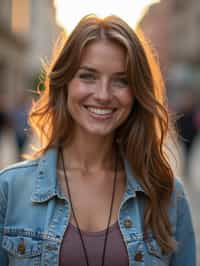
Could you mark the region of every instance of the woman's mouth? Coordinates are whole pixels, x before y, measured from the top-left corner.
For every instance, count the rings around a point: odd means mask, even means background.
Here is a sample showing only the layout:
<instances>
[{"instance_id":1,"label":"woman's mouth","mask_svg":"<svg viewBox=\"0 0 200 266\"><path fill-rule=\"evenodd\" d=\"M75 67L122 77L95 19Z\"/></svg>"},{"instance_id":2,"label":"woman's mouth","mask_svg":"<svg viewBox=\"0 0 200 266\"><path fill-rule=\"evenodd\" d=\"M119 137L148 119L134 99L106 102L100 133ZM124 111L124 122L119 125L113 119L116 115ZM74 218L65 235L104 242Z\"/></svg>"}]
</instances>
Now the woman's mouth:
<instances>
[{"instance_id":1,"label":"woman's mouth","mask_svg":"<svg viewBox=\"0 0 200 266\"><path fill-rule=\"evenodd\" d=\"M111 117L116 110L116 108L102 108L87 106L84 107L89 111L89 113L96 118L102 118L107 119Z\"/></svg>"}]
</instances>

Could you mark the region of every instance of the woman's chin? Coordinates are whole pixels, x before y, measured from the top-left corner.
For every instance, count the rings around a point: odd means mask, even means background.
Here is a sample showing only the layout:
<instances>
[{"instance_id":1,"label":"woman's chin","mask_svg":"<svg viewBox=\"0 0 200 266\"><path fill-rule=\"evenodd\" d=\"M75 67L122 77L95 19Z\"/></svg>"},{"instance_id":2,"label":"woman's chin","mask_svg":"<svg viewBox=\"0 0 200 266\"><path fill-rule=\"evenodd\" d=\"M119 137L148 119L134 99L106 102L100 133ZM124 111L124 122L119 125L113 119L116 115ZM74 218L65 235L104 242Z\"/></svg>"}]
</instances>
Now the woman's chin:
<instances>
[{"instance_id":1,"label":"woman's chin","mask_svg":"<svg viewBox=\"0 0 200 266\"><path fill-rule=\"evenodd\" d=\"M114 130L102 128L95 128L89 127L91 128L87 128L83 129L82 133L81 134L85 135L86 138L87 136L92 138L93 137L101 137L103 138L111 136L110 137L113 135L114 131Z\"/></svg>"}]
</instances>

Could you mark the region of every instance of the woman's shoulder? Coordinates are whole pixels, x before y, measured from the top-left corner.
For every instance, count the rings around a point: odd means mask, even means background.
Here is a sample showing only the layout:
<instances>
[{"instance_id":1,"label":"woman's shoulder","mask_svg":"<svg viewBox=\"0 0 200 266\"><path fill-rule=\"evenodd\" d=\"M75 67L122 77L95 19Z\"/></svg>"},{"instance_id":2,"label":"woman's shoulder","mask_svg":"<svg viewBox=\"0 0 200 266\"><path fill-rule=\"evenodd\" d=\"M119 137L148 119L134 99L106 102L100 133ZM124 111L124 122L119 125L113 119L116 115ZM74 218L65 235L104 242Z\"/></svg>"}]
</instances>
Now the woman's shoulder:
<instances>
[{"instance_id":1,"label":"woman's shoulder","mask_svg":"<svg viewBox=\"0 0 200 266\"><path fill-rule=\"evenodd\" d=\"M183 207L185 204L189 206L190 205L188 196L187 189L184 184L184 180L182 178L178 177L174 177L174 186L171 198L171 203L170 205L173 210L176 210L176 212L180 212L180 211Z\"/></svg>"},{"instance_id":2,"label":"woman's shoulder","mask_svg":"<svg viewBox=\"0 0 200 266\"><path fill-rule=\"evenodd\" d=\"M16 177L22 178L26 176L30 173L34 173L34 171L37 167L38 163L38 159L34 159L36 160L27 160L12 164L1 170L0 171L0 186L6 182L7 183L9 183L16 179Z\"/></svg>"},{"instance_id":3,"label":"woman's shoulder","mask_svg":"<svg viewBox=\"0 0 200 266\"><path fill-rule=\"evenodd\" d=\"M176 223L182 221L184 224L184 220L192 219L191 218L191 214L190 201L188 195L187 190L185 187L184 182L181 178L177 177L174 180L174 189L172 195L172 202L170 210L170 212L172 220L175 219ZM189 223L192 224L192 222Z\"/></svg>"},{"instance_id":4,"label":"woman's shoulder","mask_svg":"<svg viewBox=\"0 0 200 266\"><path fill-rule=\"evenodd\" d=\"M181 198L186 197L185 188L185 186L183 180L179 177L174 177L174 183L173 196L177 199Z\"/></svg>"},{"instance_id":5,"label":"woman's shoulder","mask_svg":"<svg viewBox=\"0 0 200 266\"><path fill-rule=\"evenodd\" d=\"M38 158L22 161L8 166L0 171L0 188L6 184L8 184L6 185L12 184L18 187L21 185L22 187L31 182L28 180L33 180L43 172L44 170L48 172L47 174L51 174L51 173L53 169L56 165L56 161L57 155L56 150L50 149L45 152L37 157Z\"/></svg>"}]
</instances>

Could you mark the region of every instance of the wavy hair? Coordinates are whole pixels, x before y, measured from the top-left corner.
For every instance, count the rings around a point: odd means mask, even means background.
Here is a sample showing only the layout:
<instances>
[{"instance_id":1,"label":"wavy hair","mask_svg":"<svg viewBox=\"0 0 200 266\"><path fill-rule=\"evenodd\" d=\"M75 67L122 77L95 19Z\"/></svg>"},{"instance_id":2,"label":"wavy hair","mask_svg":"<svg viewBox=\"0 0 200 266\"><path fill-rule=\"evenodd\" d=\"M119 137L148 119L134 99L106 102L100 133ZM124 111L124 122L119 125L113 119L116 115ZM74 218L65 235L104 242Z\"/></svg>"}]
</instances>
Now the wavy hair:
<instances>
[{"instance_id":1,"label":"wavy hair","mask_svg":"<svg viewBox=\"0 0 200 266\"><path fill-rule=\"evenodd\" d=\"M168 210L174 183L173 173L166 154L165 145L167 137L171 131L171 125L165 94L165 89L162 77L156 57L152 52L142 33L139 29L134 30L125 22L117 16L109 16L103 19L99 18L95 15L88 15L83 18L69 36L64 38L62 44L55 50L53 58L51 62L46 69L45 89L41 94L39 98L33 105L30 113L29 120L30 125L37 133L42 144L35 154L41 154L50 148L69 143L73 135L73 121L67 109L67 92L68 84L72 79L78 69L83 48L88 44L93 41L105 39L116 42L125 48L127 61L127 72L130 85L133 91L134 98L134 102L132 110L127 120L117 131L120 145L123 150L126 157L134 170L135 175L143 187L148 197L147 203L144 213L144 231L146 236L150 228L165 254L175 249L176 243L172 236L172 230L168 215Z\"/></svg>"}]
</instances>

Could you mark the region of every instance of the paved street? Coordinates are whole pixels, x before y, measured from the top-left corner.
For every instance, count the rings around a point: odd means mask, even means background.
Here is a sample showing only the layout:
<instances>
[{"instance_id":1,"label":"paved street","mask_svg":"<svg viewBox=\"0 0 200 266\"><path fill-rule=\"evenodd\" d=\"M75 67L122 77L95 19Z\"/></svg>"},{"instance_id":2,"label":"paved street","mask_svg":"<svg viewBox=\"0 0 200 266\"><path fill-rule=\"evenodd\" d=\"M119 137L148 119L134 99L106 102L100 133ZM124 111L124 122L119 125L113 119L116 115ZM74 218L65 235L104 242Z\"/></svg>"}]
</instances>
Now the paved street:
<instances>
[{"instance_id":1,"label":"paved street","mask_svg":"<svg viewBox=\"0 0 200 266\"><path fill-rule=\"evenodd\" d=\"M176 175L181 176L190 200L193 218L197 239L197 248L198 262L197 266L200 266L200 255L198 251L200 251L200 194L200 173L199 169L200 161L200 135L199 137L194 145L194 148L190 159L189 170L190 176L184 176L183 166L185 165L184 158L183 154L179 154L179 158L181 158L177 163L175 173ZM14 139L12 132L7 132L0 140L0 146L1 156L0 165L0 169L4 167L8 164L14 163L16 160L17 151L16 151ZM172 159L172 164L176 165L175 164Z\"/></svg>"}]
</instances>

